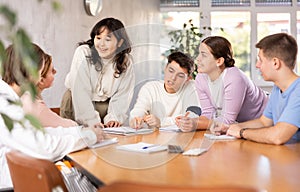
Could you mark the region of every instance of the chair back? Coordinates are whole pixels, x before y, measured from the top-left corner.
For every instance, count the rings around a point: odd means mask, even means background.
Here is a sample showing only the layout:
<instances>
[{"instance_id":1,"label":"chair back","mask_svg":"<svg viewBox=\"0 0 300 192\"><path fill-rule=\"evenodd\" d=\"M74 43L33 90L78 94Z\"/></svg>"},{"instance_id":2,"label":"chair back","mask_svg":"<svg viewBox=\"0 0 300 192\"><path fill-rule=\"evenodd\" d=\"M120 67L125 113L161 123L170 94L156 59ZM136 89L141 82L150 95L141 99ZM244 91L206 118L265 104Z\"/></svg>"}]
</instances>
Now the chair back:
<instances>
[{"instance_id":1,"label":"chair back","mask_svg":"<svg viewBox=\"0 0 300 192\"><path fill-rule=\"evenodd\" d=\"M221 187L223 186L203 187L192 187L176 186L172 186L156 185L140 183L121 182L118 182L99 188L98 192L256 192L260 191L252 188L241 187L235 186L227 186Z\"/></svg>"},{"instance_id":2,"label":"chair back","mask_svg":"<svg viewBox=\"0 0 300 192\"><path fill-rule=\"evenodd\" d=\"M34 158L26 155L18 151L11 151L6 154L6 157L13 184L14 188L14 192L26 192L30 191L31 192L68 192L64 182L62 175L53 162L47 160Z\"/></svg>"}]
</instances>

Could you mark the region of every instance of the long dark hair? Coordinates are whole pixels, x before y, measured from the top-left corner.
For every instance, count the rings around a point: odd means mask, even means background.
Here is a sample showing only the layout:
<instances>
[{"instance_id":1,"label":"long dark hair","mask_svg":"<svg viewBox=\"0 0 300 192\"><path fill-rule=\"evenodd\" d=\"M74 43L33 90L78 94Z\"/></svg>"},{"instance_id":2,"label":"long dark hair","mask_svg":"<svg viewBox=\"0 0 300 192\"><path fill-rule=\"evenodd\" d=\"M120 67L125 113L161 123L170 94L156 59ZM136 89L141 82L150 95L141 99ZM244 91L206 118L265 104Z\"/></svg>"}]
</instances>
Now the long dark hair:
<instances>
[{"instance_id":1,"label":"long dark hair","mask_svg":"<svg viewBox=\"0 0 300 192\"><path fill-rule=\"evenodd\" d=\"M225 67L233 67L235 63L235 61L233 58L233 53L231 44L226 38L219 36L210 36L201 41L204 43L208 46L211 53L214 57L216 59L218 59L222 57L224 58Z\"/></svg>"},{"instance_id":2,"label":"long dark hair","mask_svg":"<svg viewBox=\"0 0 300 192\"><path fill-rule=\"evenodd\" d=\"M91 49L91 56L92 57L88 58L95 67L96 71L101 71L103 66L102 61L94 45L94 40L95 36L100 34L102 31L100 30L104 27L108 30L114 34L117 39L118 42L123 41L123 42L120 47L117 48L115 57L114 57L113 61L115 69L115 73L114 75L116 78L120 76L127 68L128 62L127 53L128 55L131 51L131 43L124 27L123 23L117 19L113 18L106 18L101 20L97 23L95 25L90 33L90 38L92 38L85 42L80 42L79 45L88 44Z\"/></svg>"}]
</instances>

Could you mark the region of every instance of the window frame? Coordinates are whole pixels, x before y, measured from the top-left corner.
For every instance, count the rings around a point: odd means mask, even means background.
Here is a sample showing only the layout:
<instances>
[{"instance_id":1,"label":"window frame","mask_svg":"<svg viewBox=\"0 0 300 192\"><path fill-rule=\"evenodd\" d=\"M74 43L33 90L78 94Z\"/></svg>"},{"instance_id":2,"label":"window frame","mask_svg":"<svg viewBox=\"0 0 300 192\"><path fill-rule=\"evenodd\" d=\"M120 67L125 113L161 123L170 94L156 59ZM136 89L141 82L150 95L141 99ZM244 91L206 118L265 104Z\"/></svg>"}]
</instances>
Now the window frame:
<instances>
[{"instance_id":1,"label":"window frame","mask_svg":"<svg viewBox=\"0 0 300 192\"><path fill-rule=\"evenodd\" d=\"M290 26L289 30L291 35L297 38L297 12L300 11L300 7L297 0L292 0L292 6L255 6L255 0L251 0L250 6L240 6L234 7L230 6L218 7L211 7L211 0L200 0L200 7L183 7L169 8L161 7L160 12L187 12L189 11L202 13L202 18L200 18L200 22L201 26L211 26L211 17L210 13L216 11L228 11L226 12L235 11L233 12L240 11L246 11L250 12L250 25L251 29L250 34L250 51L251 49L250 58L250 72L252 81L257 85L263 87L268 87L273 85L273 83L265 81L260 77L260 73L255 67L257 56L257 50L254 45L260 40L257 37L257 14L262 13L290 13ZM210 31L203 31L206 37L210 35Z\"/></svg>"}]
</instances>

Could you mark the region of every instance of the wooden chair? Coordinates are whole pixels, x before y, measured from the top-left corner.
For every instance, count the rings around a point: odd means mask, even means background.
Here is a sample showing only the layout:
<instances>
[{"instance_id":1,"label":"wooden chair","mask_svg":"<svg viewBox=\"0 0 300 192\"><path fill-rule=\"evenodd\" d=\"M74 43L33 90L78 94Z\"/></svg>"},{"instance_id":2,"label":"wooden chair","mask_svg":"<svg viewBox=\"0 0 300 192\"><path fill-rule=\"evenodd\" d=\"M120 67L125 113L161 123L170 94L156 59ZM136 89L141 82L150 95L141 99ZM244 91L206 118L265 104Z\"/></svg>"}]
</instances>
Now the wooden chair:
<instances>
[{"instance_id":1,"label":"wooden chair","mask_svg":"<svg viewBox=\"0 0 300 192\"><path fill-rule=\"evenodd\" d=\"M64 182L63 177L53 162L46 160L34 158L17 151L12 151L8 153L7 152L6 157L10 172L15 192L42 192L40 191L47 192L68 192Z\"/></svg>"},{"instance_id":2,"label":"wooden chair","mask_svg":"<svg viewBox=\"0 0 300 192\"><path fill-rule=\"evenodd\" d=\"M103 187L98 190L98 192L256 192L260 190L258 190L250 188L248 188L233 186L219 187L221 186L215 187L190 187L172 186L168 186L156 185L137 183L121 182L117 182Z\"/></svg>"}]
</instances>

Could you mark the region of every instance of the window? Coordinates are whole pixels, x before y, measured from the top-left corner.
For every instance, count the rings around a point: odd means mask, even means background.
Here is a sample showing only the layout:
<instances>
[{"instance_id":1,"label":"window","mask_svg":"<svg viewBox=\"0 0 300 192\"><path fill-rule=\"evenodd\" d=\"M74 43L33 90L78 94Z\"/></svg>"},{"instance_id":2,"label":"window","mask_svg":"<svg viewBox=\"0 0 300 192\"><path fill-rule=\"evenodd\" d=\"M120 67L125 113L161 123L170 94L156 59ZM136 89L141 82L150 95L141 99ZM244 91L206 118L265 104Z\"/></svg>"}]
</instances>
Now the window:
<instances>
[{"instance_id":1,"label":"window","mask_svg":"<svg viewBox=\"0 0 300 192\"><path fill-rule=\"evenodd\" d=\"M255 0L255 5L258 6L291 6L292 4L292 0Z\"/></svg>"},{"instance_id":2,"label":"window","mask_svg":"<svg viewBox=\"0 0 300 192\"><path fill-rule=\"evenodd\" d=\"M184 23L186 23L191 19L193 24L194 24L199 27L199 24L200 16L199 12L168 12L166 13L161 13L161 19L162 25L161 30L160 49L162 56L162 74L163 72L164 66L166 63L166 56L170 54L169 53L168 50L171 49L172 42L171 44L170 40L170 36L167 34L171 31L178 30L183 28Z\"/></svg>"},{"instance_id":3,"label":"window","mask_svg":"<svg viewBox=\"0 0 300 192\"><path fill-rule=\"evenodd\" d=\"M265 82L261 77L259 72L255 67L257 52L255 45L260 39L267 35L279 32L285 32L297 37L298 43L300 46L300 11L296 11L300 9L300 0L294 1L296 0L209 0L200 0L200 7L196 8L191 8L190 11L198 12L200 26L206 25L211 27L213 29L206 35L220 35L226 37L232 44L237 67L246 72L257 85L262 86L267 86L272 85L268 82ZM181 18L189 19L190 15L188 15L189 9L184 8L184 10L176 9L167 9L161 8L161 14L165 15L171 12L179 14ZM300 60L298 58L296 71L300 73ZM165 21L162 16L162 22L168 25ZM173 23L181 20L174 19ZM224 31L217 30L222 28Z\"/></svg>"},{"instance_id":4,"label":"window","mask_svg":"<svg viewBox=\"0 0 300 192\"><path fill-rule=\"evenodd\" d=\"M199 7L199 0L161 0L160 2L160 6L163 7Z\"/></svg>"},{"instance_id":5,"label":"window","mask_svg":"<svg viewBox=\"0 0 300 192\"><path fill-rule=\"evenodd\" d=\"M217 35L222 36L226 38L231 42L233 49L235 62L235 66L239 67L242 70L249 76L251 71L250 64L251 59L250 52L250 12L247 11L243 12L221 12L217 11L211 13L211 19L212 35ZM223 26L223 31L217 29L221 26Z\"/></svg>"},{"instance_id":6,"label":"window","mask_svg":"<svg viewBox=\"0 0 300 192\"><path fill-rule=\"evenodd\" d=\"M250 0L212 0L211 6L213 7L217 7L232 6L250 6Z\"/></svg>"}]
</instances>

